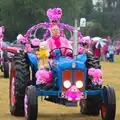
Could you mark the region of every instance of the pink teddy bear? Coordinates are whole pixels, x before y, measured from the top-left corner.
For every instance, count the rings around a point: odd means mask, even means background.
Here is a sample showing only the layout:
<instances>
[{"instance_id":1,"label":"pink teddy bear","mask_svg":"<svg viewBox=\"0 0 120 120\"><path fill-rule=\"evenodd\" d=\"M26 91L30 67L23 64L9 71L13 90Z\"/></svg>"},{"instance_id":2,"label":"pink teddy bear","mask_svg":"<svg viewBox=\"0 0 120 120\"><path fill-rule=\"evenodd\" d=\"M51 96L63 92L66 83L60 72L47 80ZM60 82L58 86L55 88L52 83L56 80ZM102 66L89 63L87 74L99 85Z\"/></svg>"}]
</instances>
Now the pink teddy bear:
<instances>
[{"instance_id":1,"label":"pink teddy bear","mask_svg":"<svg viewBox=\"0 0 120 120\"><path fill-rule=\"evenodd\" d=\"M69 101L77 101L81 99L82 95L82 94L78 88L74 85L72 86L66 91L65 96L68 100Z\"/></svg>"}]
</instances>

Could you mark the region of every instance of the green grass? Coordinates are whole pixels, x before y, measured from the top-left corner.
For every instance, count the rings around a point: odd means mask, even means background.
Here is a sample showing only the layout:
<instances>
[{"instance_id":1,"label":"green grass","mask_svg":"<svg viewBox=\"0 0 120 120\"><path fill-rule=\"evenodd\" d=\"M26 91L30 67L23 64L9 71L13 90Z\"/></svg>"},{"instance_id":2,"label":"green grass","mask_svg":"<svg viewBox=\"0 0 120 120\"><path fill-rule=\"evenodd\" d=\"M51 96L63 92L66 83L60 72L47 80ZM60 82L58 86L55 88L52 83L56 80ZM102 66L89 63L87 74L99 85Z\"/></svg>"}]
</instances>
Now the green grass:
<instances>
[{"instance_id":1,"label":"green grass","mask_svg":"<svg viewBox=\"0 0 120 120\"><path fill-rule=\"evenodd\" d=\"M101 117L99 116L95 117L91 116L85 116L80 114L80 108L78 107L66 107L62 105L59 105L45 101L41 101L41 99L39 96L39 107L38 120L101 120ZM115 56L115 61L114 63L106 62L101 62L103 74L104 85L110 84L115 90L116 95L116 99L117 103L116 102L117 107L116 112L116 119L114 120L120 120L120 109L119 111L120 105L120 56ZM0 116L0 120L24 120L24 118L22 117L15 117L11 116L10 112L9 111L9 80L7 79L3 79L3 77L1 77L0 82Z\"/></svg>"}]
</instances>

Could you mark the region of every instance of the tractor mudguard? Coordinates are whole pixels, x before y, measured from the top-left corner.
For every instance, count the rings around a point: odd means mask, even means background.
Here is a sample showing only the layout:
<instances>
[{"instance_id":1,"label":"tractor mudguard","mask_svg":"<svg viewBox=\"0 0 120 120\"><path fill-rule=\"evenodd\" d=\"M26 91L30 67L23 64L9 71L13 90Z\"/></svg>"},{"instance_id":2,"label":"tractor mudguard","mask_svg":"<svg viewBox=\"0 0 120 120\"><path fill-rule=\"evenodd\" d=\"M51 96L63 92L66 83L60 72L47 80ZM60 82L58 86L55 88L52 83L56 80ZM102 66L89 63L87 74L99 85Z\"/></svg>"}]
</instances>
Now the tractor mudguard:
<instances>
[{"instance_id":1,"label":"tractor mudguard","mask_svg":"<svg viewBox=\"0 0 120 120\"><path fill-rule=\"evenodd\" d=\"M38 70L38 63L36 55L35 55L31 53L26 53L30 62L32 68L33 68L35 72Z\"/></svg>"},{"instance_id":2,"label":"tractor mudguard","mask_svg":"<svg viewBox=\"0 0 120 120\"><path fill-rule=\"evenodd\" d=\"M87 59L87 58L86 54L82 54L77 56L77 60L78 60L85 63Z\"/></svg>"}]
</instances>

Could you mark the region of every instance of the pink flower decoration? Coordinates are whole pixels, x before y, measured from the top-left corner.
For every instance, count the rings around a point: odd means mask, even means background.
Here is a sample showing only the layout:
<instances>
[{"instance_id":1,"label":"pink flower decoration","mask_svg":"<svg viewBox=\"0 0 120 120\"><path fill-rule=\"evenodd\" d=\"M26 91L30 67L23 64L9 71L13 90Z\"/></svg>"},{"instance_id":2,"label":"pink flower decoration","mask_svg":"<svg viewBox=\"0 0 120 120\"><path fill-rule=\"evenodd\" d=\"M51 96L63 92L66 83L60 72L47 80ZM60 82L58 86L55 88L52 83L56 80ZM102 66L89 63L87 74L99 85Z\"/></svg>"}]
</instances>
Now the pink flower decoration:
<instances>
[{"instance_id":1,"label":"pink flower decoration","mask_svg":"<svg viewBox=\"0 0 120 120\"><path fill-rule=\"evenodd\" d=\"M51 21L58 20L61 18L62 14L62 9L60 8L55 8L51 9L51 8L47 10L47 15L48 17Z\"/></svg>"},{"instance_id":2,"label":"pink flower decoration","mask_svg":"<svg viewBox=\"0 0 120 120\"><path fill-rule=\"evenodd\" d=\"M17 37L17 41L24 44L28 42L28 41L27 37L25 37L21 34L20 33Z\"/></svg>"},{"instance_id":3,"label":"pink flower decoration","mask_svg":"<svg viewBox=\"0 0 120 120\"><path fill-rule=\"evenodd\" d=\"M102 75L102 73L100 69L96 69L94 75L93 73L93 78L98 79L100 79Z\"/></svg>"},{"instance_id":4,"label":"pink flower decoration","mask_svg":"<svg viewBox=\"0 0 120 120\"><path fill-rule=\"evenodd\" d=\"M88 71L88 75L92 76L92 84L95 85L102 85L103 81L101 78L102 74L101 70L100 69L90 68Z\"/></svg>"},{"instance_id":5,"label":"pink flower decoration","mask_svg":"<svg viewBox=\"0 0 120 120\"><path fill-rule=\"evenodd\" d=\"M30 44L25 44L25 50L28 52L30 52L34 49L32 49Z\"/></svg>"},{"instance_id":6,"label":"pink flower decoration","mask_svg":"<svg viewBox=\"0 0 120 120\"><path fill-rule=\"evenodd\" d=\"M88 71L88 75L93 76L94 73L95 75L95 70L97 69L94 68L90 68Z\"/></svg>"},{"instance_id":7,"label":"pink flower decoration","mask_svg":"<svg viewBox=\"0 0 120 120\"><path fill-rule=\"evenodd\" d=\"M4 37L4 36L1 32L0 34L0 42L2 42Z\"/></svg>"},{"instance_id":8,"label":"pink flower decoration","mask_svg":"<svg viewBox=\"0 0 120 120\"><path fill-rule=\"evenodd\" d=\"M82 95L82 94L79 90L74 84L73 86L72 86L66 91L65 96L68 100L69 101L77 101L81 99Z\"/></svg>"},{"instance_id":9,"label":"pink flower decoration","mask_svg":"<svg viewBox=\"0 0 120 120\"><path fill-rule=\"evenodd\" d=\"M81 54L83 54L85 50L84 48L80 46L78 49L78 52Z\"/></svg>"},{"instance_id":10,"label":"pink flower decoration","mask_svg":"<svg viewBox=\"0 0 120 120\"><path fill-rule=\"evenodd\" d=\"M83 43L90 44L91 42L90 38L91 37L88 36L84 37L80 39L79 38L79 43Z\"/></svg>"},{"instance_id":11,"label":"pink flower decoration","mask_svg":"<svg viewBox=\"0 0 120 120\"><path fill-rule=\"evenodd\" d=\"M4 26L1 26L0 29L0 33L3 33L5 30Z\"/></svg>"},{"instance_id":12,"label":"pink flower decoration","mask_svg":"<svg viewBox=\"0 0 120 120\"><path fill-rule=\"evenodd\" d=\"M95 85L102 85L103 84L103 80L101 79L94 79L96 78L92 79L92 84Z\"/></svg>"},{"instance_id":13,"label":"pink flower decoration","mask_svg":"<svg viewBox=\"0 0 120 120\"><path fill-rule=\"evenodd\" d=\"M0 42L2 42L4 37L3 33L4 31L4 26L1 26L0 29Z\"/></svg>"},{"instance_id":14,"label":"pink flower decoration","mask_svg":"<svg viewBox=\"0 0 120 120\"><path fill-rule=\"evenodd\" d=\"M82 37L80 40L79 38L79 43L82 43L83 41Z\"/></svg>"},{"instance_id":15,"label":"pink flower decoration","mask_svg":"<svg viewBox=\"0 0 120 120\"><path fill-rule=\"evenodd\" d=\"M40 40L36 38L32 39L32 45L35 46L39 46L40 44Z\"/></svg>"},{"instance_id":16,"label":"pink flower decoration","mask_svg":"<svg viewBox=\"0 0 120 120\"><path fill-rule=\"evenodd\" d=\"M36 82L37 86L39 84L47 84L52 83L52 72L50 71L42 70L38 70L36 73L36 78L37 78Z\"/></svg>"}]
</instances>

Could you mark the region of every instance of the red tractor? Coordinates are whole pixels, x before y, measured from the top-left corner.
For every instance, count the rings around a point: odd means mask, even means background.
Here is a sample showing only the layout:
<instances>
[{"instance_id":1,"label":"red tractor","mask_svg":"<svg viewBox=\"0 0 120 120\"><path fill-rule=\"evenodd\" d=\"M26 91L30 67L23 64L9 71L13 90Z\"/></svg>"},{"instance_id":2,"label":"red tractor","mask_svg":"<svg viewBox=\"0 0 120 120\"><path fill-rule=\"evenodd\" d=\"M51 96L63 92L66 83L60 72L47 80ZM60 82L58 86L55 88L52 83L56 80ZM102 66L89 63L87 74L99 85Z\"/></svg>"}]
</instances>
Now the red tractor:
<instances>
[{"instance_id":1,"label":"red tractor","mask_svg":"<svg viewBox=\"0 0 120 120\"><path fill-rule=\"evenodd\" d=\"M12 47L8 46L4 47L6 46L3 46L0 51L0 68L4 75L4 78L8 78L9 76L9 70L10 64L9 63L11 62L13 55L19 51L21 49L17 47Z\"/></svg>"}]
</instances>

